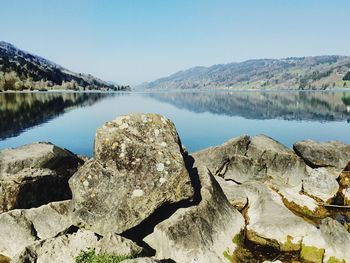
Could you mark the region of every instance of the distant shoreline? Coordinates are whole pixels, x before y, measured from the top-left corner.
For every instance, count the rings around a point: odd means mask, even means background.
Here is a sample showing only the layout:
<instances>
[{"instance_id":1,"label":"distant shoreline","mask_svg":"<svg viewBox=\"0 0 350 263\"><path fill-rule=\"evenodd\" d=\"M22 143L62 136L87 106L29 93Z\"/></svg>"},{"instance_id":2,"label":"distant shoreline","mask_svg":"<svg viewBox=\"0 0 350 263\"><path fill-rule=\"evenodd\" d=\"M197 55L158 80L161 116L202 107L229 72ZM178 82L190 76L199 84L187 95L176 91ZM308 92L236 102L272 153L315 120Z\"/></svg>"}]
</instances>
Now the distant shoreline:
<instances>
[{"instance_id":1,"label":"distant shoreline","mask_svg":"<svg viewBox=\"0 0 350 263\"><path fill-rule=\"evenodd\" d=\"M174 93L182 92L180 93L192 92L190 93L196 92L200 93L211 92L276 92L280 93L287 92L350 92L350 88L342 88L320 89L307 89L301 90L296 88L294 89L277 89L273 88L269 89L246 89L242 88L238 89L223 88L211 89L159 89L155 88L155 89L149 88L151 89L137 89L121 91L105 90L69 90L65 89L39 90L26 90L18 91L14 90L0 91L0 94L9 94L16 93L20 94L39 93L114 93L112 94L119 93Z\"/></svg>"}]
</instances>

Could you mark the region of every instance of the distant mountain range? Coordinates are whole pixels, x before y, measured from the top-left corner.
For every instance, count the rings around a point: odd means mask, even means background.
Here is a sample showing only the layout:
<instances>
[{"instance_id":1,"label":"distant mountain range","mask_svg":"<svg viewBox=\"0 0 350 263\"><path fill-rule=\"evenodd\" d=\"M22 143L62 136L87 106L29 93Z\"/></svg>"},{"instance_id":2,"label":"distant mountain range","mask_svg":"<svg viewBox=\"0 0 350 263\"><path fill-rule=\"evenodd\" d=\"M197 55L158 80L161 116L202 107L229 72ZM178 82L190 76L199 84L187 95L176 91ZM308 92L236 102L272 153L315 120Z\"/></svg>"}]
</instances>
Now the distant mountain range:
<instances>
[{"instance_id":1,"label":"distant mountain range","mask_svg":"<svg viewBox=\"0 0 350 263\"><path fill-rule=\"evenodd\" d=\"M0 40L0 91L9 90L35 90L60 89L83 90L125 90L129 89L129 86L122 86L107 82L88 74L75 73L55 63L41 57L29 53L19 49L9 43Z\"/></svg>"},{"instance_id":2,"label":"distant mountain range","mask_svg":"<svg viewBox=\"0 0 350 263\"><path fill-rule=\"evenodd\" d=\"M141 85L142 88L162 89L216 89L220 88L235 89L295 89L306 90L304 89L322 90L334 88L350 88L350 57L346 56L317 56L315 57L294 57L282 59L262 59L250 60L238 63L221 64L208 67L196 67L181 71L167 77L161 78L152 82Z\"/></svg>"}]
</instances>

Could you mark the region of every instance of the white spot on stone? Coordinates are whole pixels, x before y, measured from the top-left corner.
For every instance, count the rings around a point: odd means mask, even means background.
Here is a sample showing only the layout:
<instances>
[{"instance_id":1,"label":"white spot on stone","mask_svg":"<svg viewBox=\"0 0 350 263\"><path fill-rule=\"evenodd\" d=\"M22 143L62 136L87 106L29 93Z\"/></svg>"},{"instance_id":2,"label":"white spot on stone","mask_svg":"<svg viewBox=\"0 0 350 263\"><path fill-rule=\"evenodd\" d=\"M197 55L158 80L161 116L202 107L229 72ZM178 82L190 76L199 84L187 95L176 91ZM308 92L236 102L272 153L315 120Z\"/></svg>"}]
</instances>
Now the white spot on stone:
<instances>
[{"instance_id":1,"label":"white spot on stone","mask_svg":"<svg viewBox=\"0 0 350 263\"><path fill-rule=\"evenodd\" d=\"M83 183L84 186L87 187L89 186L89 182L85 180Z\"/></svg>"},{"instance_id":2,"label":"white spot on stone","mask_svg":"<svg viewBox=\"0 0 350 263\"><path fill-rule=\"evenodd\" d=\"M147 117L145 115L141 115L141 119L143 123L147 123L148 121Z\"/></svg>"},{"instance_id":3,"label":"white spot on stone","mask_svg":"<svg viewBox=\"0 0 350 263\"><path fill-rule=\"evenodd\" d=\"M152 138L149 139L150 142L154 142L154 139Z\"/></svg>"},{"instance_id":4,"label":"white spot on stone","mask_svg":"<svg viewBox=\"0 0 350 263\"><path fill-rule=\"evenodd\" d=\"M121 151L124 152L126 148L126 146L123 142L121 145Z\"/></svg>"},{"instance_id":5,"label":"white spot on stone","mask_svg":"<svg viewBox=\"0 0 350 263\"><path fill-rule=\"evenodd\" d=\"M144 195L144 191L141 189L137 189L133 191L132 196L135 197L140 197Z\"/></svg>"},{"instance_id":6,"label":"white spot on stone","mask_svg":"<svg viewBox=\"0 0 350 263\"><path fill-rule=\"evenodd\" d=\"M167 143L165 142L161 142L161 144L159 144L163 147L166 147L167 145Z\"/></svg>"},{"instance_id":7,"label":"white spot on stone","mask_svg":"<svg viewBox=\"0 0 350 263\"><path fill-rule=\"evenodd\" d=\"M170 165L170 161L168 159L166 162L167 165Z\"/></svg>"},{"instance_id":8,"label":"white spot on stone","mask_svg":"<svg viewBox=\"0 0 350 263\"><path fill-rule=\"evenodd\" d=\"M167 120L163 117L162 116L161 120L165 125L167 122Z\"/></svg>"},{"instance_id":9,"label":"white spot on stone","mask_svg":"<svg viewBox=\"0 0 350 263\"><path fill-rule=\"evenodd\" d=\"M119 157L121 158L125 157L125 153L121 152L123 153L120 153Z\"/></svg>"},{"instance_id":10,"label":"white spot on stone","mask_svg":"<svg viewBox=\"0 0 350 263\"><path fill-rule=\"evenodd\" d=\"M160 151L157 152L159 153L157 154L162 155L162 152Z\"/></svg>"},{"instance_id":11,"label":"white spot on stone","mask_svg":"<svg viewBox=\"0 0 350 263\"><path fill-rule=\"evenodd\" d=\"M162 177L159 179L159 181L161 185L166 182L166 178Z\"/></svg>"},{"instance_id":12,"label":"white spot on stone","mask_svg":"<svg viewBox=\"0 0 350 263\"><path fill-rule=\"evenodd\" d=\"M127 123L123 123L120 127L120 129L127 129L129 125Z\"/></svg>"},{"instance_id":13,"label":"white spot on stone","mask_svg":"<svg viewBox=\"0 0 350 263\"><path fill-rule=\"evenodd\" d=\"M157 129L156 130L155 128L154 133L156 137L159 135L160 131Z\"/></svg>"},{"instance_id":14,"label":"white spot on stone","mask_svg":"<svg viewBox=\"0 0 350 263\"><path fill-rule=\"evenodd\" d=\"M156 167L157 169L157 171L162 172L163 171L165 167L163 163L158 163Z\"/></svg>"}]
</instances>

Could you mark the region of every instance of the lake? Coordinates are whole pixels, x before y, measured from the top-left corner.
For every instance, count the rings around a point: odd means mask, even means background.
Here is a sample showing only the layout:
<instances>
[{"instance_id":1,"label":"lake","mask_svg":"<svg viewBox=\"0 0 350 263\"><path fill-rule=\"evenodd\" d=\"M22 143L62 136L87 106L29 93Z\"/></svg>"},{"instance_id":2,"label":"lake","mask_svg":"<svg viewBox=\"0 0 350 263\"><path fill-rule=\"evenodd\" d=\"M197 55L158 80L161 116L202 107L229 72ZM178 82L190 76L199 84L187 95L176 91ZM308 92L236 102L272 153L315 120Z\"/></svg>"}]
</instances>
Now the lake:
<instances>
[{"instance_id":1,"label":"lake","mask_svg":"<svg viewBox=\"0 0 350 263\"><path fill-rule=\"evenodd\" d=\"M43 93L0 93L0 148L15 147L25 144L38 141L48 141L79 154L91 156L96 129L104 123L117 117L132 112L149 112L162 114L169 118L175 123L182 142L191 153L207 147L220 144L233 137L245 134L252 135L265 134L279 141L289 147L298 140L311 139L319 141L338 140L350 144L350 92L341 91L335 92L304 92L288 91L278 92L200 91L173 91L168 92L98 93L47 92Z\"/></svg>"}]
</instances>

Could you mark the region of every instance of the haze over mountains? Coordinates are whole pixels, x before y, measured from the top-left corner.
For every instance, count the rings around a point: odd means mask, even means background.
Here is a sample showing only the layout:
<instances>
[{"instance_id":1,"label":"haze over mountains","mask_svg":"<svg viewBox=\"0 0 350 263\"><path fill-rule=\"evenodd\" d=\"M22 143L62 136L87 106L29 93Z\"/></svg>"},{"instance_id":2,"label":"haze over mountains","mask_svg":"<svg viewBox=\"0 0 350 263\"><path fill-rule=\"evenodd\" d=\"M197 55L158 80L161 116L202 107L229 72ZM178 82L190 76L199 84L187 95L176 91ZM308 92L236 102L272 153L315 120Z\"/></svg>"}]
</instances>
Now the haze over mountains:
<instances>
[{"instance_id":1,"label":"haze over mountains","mask_svg":"<svg viewBox=\"0 0 350 263\"><path fill-rule=\"evenodd\" d=\"M293 57L281 59L262 59L250 60L238 63L220 64L209 67L194 67L148 83L141 85L142 88L163 89L204 89L221 88L244 89L298 89L302 90L306 89L321 90L333 88L343 88L350 87L350 56L334 56L298 57Z\"/></svg>"},{"instance_id":2,"label":"haze over mountains","mask_svg":"<svg viewBox=\"0 0 350 263\"><path fill-rule=\"evenodd\" d=\"M119 86L109 82L104 81L88 74L75 73L57 64L39 56L34 55L19 49L9 43L0 40L0 90L31 90L35 89L39 90L54 89L89 90L124 90L130 88L127 86Z\"/></svg>"}]
</instances>

